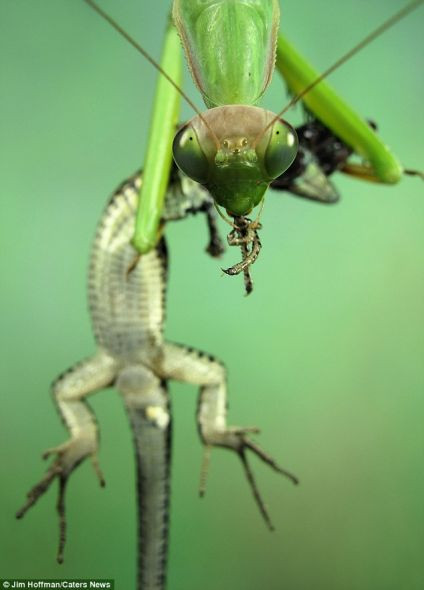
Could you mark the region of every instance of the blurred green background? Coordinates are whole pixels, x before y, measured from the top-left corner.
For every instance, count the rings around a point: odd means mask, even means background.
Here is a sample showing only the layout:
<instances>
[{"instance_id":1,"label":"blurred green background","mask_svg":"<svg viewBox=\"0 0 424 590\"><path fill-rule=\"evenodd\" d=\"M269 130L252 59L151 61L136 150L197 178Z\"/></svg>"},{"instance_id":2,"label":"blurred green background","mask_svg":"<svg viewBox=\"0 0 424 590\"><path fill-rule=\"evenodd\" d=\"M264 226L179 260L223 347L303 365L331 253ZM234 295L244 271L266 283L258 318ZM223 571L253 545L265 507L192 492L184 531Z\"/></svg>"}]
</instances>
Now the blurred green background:
<instances>
[{"instance_id":1,"label":"blurred green background","mask_svg":"<svg viewBox=\"0 0 424 590\"><path fill-rule=\"evenodd\" d=\"M272 192L263 212L262 253L253 270L255 293L244 298L241 278L221 277L220 266L235 263L238 251L229 251L219 264L205 255L206 233L203 219L196 218L168 227L171 267L166 333L169 338L209 351L225 361L229 371L230 424L261 426L260 443L302 480L297 489L255 461L257 478L278 530L270 534L261 520L236 458L224 450L213 453L206 498L199 500L197 492L202 451L194 422L197 390L173 383L174 442L169 590L265 589L270 590L417 590L424 587L422 552L424 538L423 415L424 369L424 201L421 181L407 178L394 188L370 185L340 176L334 179L343 197L340 204L328 208ZM142 163L156 73L140 56L78 0L0 0L1 156L2 347L1 577L113 577L119 590L135 586L135 513L133 457L128 422L115 391L100 392L91 402L101 426L101 463L108 485L101 491L88 463L72 477L68 492L68 542L63 567L55 564L57 533L54 489L19 523L12 516L45 468L39 454L67 437L49 397L49 384L57 374L94 350L86 306L85 281L90 242L108 194ZM422 36L424 12L422 7L332 76L332 82L363 116L377 120L382 135L408 167L423 167L423 119ZM405 2L357 0L283 0L281 27L318 68L325 68ZM169 2L102 0L102 4L157 57ZM284 87L276 77L263 105L278 111L286 101ZM200 106L201 98L192 87L191 94ZM290 120L300 122L300 109ZM183 119L192 116L184 105Z\"/></svg>"}]
</instances>

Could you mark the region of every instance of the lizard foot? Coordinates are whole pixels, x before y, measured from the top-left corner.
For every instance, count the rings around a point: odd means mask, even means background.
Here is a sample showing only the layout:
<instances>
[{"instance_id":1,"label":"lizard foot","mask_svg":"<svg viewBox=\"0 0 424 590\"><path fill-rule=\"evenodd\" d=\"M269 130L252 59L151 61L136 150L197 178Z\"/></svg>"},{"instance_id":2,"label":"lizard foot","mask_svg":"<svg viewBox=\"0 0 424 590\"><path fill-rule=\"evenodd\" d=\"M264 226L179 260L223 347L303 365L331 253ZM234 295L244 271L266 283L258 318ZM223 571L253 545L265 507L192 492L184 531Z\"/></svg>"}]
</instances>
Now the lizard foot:
<instances>
[{"instance_id":1,"label":"lizard foot","mask_svg":"<svg viewBox=\"0 0 424 590\"><path fill-rule=\"evenodd\" d=\"M248 459L247 451L249 450L275 471L283 475L292 481L296 486L299 482L297 477L277 464L275 460L258 445L250 439L247 435L253 433L258 433L259 429L253 427L249 428L242 428L234 427L218 433L215 433L213 437L208 437L204 440L206 444L205 453L201 476L201 481L200 494L204 495L206 476L206 472L209 460L211 446L219 446L233 450L237 453L242 463L245 474L257 505L269 529L274 531L274 528L267 509L259 490L251 468Z\"/></svg>"},{"instance_id":2,"label":"lizard foot","mask_svg":"<svg viewBox=\"0 0 424 590\"><path fill-rule=\"evenodd\" d=\"M261 229L261 224L257 221L252 221L244 216L234 217L233 230L227 235L227 241L230 246L240 246L242 255L242 261L226 269L222 268L223 272L231 276L244 272L245 294L248 295L253 291L253 283L250 274L250 266L256 261L261 249L261 244L257 230Z\"/></svg>"},{"instance_id":3,"label":"lizard foot","mask_svg":"<svg viewBox=\"0 0 424 590\"><path fill-rule=\"evenodd\" d=\"M17 511L16 518L21 519L25 514L49 488L53 481L57 478L59 483L59 489L58 498L56 506L59 518L59 541L57 555L57 559L58 563L63 563L63 559L66 535L65 496L66 486L70 475L86 457L91 456L93 467L99 480L101 486L106 485L98 464L97 455L97 443L87 437L81 437L72 439L55 448L49 449L43 454L44 460L55 453L56 457L41 480L29 490L25 504Z\"/></svg>"}]
</instances>

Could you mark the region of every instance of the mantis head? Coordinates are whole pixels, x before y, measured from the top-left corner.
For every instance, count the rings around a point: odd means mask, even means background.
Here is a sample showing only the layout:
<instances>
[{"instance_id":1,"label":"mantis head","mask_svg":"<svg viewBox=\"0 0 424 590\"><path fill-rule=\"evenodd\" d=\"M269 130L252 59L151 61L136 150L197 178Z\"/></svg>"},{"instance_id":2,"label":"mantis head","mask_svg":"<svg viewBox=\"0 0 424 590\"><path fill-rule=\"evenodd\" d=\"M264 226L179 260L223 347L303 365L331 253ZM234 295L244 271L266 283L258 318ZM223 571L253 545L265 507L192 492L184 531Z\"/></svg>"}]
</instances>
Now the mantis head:
<instances>
[{"instance_id":1,"label":"mantis head","mask_svg":"<svg viewBox=\"0 0 424 590\"><path fill-rule=\"evenodd\" d=\"M298 148L298 140L294 128L271 112L257 107L240 105L231 105L213 108L193 118L177 132L173 144L173 153L176 164L189 177L205 186L219 205L224 207L231 216L246 215L261 201L266 190L271 182L289 168L295 158Z\"/></svg>"}]
</instances>

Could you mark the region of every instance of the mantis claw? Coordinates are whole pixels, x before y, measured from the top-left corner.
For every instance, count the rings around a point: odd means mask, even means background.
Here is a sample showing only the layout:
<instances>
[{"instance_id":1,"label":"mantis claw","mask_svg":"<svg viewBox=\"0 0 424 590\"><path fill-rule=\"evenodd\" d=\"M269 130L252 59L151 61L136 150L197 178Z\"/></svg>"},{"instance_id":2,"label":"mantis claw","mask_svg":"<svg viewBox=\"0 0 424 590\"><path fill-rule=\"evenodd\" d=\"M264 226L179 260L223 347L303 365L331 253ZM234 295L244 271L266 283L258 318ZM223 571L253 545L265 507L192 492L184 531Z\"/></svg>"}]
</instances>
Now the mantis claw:
<instances>
[{"instance_id":1,"label":"mantis claw","mask_svg":"<svg viewBox=\"0 0 424 590\"><path fill-rule=\"evenodd\" d=\"M404 169L404 174L412 176L417 176L423 180L424 180L424 172L422 171L410 169Z\"/></svg>"}]
</instances>

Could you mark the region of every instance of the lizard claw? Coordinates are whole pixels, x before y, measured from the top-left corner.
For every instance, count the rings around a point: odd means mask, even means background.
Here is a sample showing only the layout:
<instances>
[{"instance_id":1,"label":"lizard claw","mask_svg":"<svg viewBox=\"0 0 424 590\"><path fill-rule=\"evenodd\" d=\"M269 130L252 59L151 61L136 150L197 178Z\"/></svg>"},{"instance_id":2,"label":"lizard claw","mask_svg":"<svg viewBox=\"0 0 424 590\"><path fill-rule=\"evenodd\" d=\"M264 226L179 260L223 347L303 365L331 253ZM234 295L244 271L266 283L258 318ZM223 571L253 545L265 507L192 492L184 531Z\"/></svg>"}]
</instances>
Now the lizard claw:
<instances>
[{"instance_id":1,"label":"lizard claw","mask_svg":"<svg viewBox=\"0 0 424 590\"><path fill-rule=\"evenodd\" d=\"M269 529L274 531L274 526L273 525L264 501L260 493L254 477L253 472L248 461L246 450L250 450L264 462L270 466L275 471L283 475L292 481L293 484L297 485L299 481L297 477L277 464L274 459L255 443L246 437L242 437L240 447L237 451L243 466L245 474L258 507Z\"/></svg>"},{"instance_id":2,"label":"lizard claw","mask_svg":"<svg viewBox=\"0 0 424 590\"><path fill-rule=\"evenodd\" d=\"M209 255L213 257L218 258L225 252L225 249L223 244L219 236L218 235L211 237L211 238L205 250Z\"/></svg>"},{"instance_id":3,"label":"lizard claw","mask_svg":"<svg viewBox=\"0 0 424 590\"><path fill-rule=\"evenodd\" d=\"M56 506L59 519L59 539L57 555L57 559L58 563L63 563L63 558L66 539L66 531L65 496L66 486L70 475L87 456L91 456L92 464L102 488L105 484L102 472L99 467L95 448L93 449L89 441L82 439L73 439L63 444L45 451L42 456L44 460L55 453L56 457L40 481L31 488L27 494L27 499L23 506L16 512L16 518L21 519L26 513L50 487L53 481L57 478L59 485L58 499Z\"/></svg>"},{"instance_id":4,"label":"lizard claw","mask_svg":"<svg viewBox=\"0 0 424 590\"><path fill-rule=\"evenodd\" d=\"M31 488L27 494L27 499L25 503L16 513L16 518L21 519L30 508L35 504L39 497L40 497L47 491L51 484L54 479L61 473L61 469L57 461L47 470L45 475L36 485Z\"/></svg>"},{"instance_id":5,"label":"lizard claw","mask_svg":"<svg viewBox=\"0 0 424 590\"><path fill-rule=\"evenodd\" d=\"M207 470L209 465L211 446L219 446L233 450L237 453L242 463L243 468L255 500L262 515L266 523L270 530L275 530L265 504L257 486L256 481L249 463L247 451L250 451L275 471L287 477L293 484L297 485L299 481L297 477L285 469L279 466L273 458L247 436L247 434L259 433L259 429L255 427L232 427L205 438L205 453L201 471L200 486L199 492L202 497L205 494Z\"/></svg>"},{"instance_id":6,"label":"lizard claw","mask_svg":"<svg viewBox=\"0 0 424 590\"><path fill-rule=\"evenodd\" d=\"M57 559L58 563L63 563L63 557L66 538L65 494L66 486L69 474L65 475L58 457L47 471L44 477L34 486L29 490L25 504L17 511L16 518L21 519L26 513L49 488L54 479L58 477L59 483L59 492L57 504L56 506L59 518L59 539L57 555Z\"/></svg>"}]
</instances>

